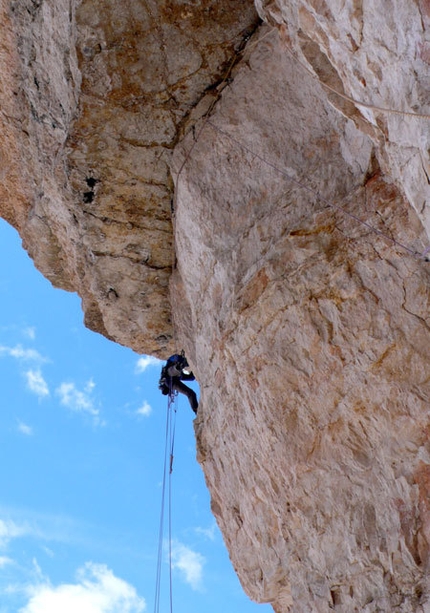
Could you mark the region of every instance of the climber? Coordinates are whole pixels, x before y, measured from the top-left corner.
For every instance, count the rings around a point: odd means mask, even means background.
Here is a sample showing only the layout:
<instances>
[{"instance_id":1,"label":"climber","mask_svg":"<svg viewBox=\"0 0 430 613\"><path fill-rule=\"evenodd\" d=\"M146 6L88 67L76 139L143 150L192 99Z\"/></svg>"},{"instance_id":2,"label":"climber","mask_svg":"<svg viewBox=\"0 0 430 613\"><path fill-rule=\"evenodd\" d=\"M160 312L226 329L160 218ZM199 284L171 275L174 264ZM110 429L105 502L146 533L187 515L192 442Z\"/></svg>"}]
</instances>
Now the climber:
<instances>
[{"instance_id":1,"label":"climber","mask_svg":"<svg viewBox=\"0 0 430 613\"><path fill-rule=\"evenodd\" d=\"M159 382L159 389L163 395L169 395L176 391L186 395L189 401L192 410L197 414L198 403L196 393L189 387L182 383L183 380L195 380L195 377L191 371L187 370L188 363L183 350L180 355L176 354L170 356L162 370Z\"/></svg>"}]
</instances>

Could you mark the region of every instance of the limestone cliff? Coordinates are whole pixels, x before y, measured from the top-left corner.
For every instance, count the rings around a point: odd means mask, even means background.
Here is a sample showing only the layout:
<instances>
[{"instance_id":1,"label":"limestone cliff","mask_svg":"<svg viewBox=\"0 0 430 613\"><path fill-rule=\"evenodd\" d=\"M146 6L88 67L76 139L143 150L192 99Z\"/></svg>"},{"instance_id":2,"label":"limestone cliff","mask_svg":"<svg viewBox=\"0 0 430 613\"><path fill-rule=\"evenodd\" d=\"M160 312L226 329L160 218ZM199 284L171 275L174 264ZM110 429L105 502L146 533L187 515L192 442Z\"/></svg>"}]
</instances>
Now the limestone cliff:
<instances>
[{"instance_id":1,"label":"limestone cliff","mask_svg":"<svg viewBox=\"0 0 430 613\"><path fill-rule=\"evenodd\" d=\"M163 355L175 346L185 348L201 385L201 405L195 424L199 457L212 496L212 506L243 587L254 600L272 603L275 612L430 612L430 449L429 254L430 8L427 1L296 0L242 1L131 0L119 9L109 0L1 1L1 17L5 33L1 49L0 117L2 124L0 207L3 216L18 228L36 264L55 284L81 293L87 325L138 351Z\"/></svg>"},{"instance_id":2,"label":"limestone cliff","mask_svg":"<svg viewBox=\"0 0 430 613\"><path fill-rule=\"evenodd\" d=\"M25 245L40 270L56 285L80 292L87 326L138 351L159 354L173 346L168 286L174 256L171 211L174 183L168 166L171 154L204 93L213 89L225 77L236 54L259 22L253 3L230 0L199 2L197 7L187 2L145 0L120 3L113 0L19 0L1 0L2 47L0 61L1 77L2 183L0 195L2 215L20 230Z\"/></svg>"}]
</instances>

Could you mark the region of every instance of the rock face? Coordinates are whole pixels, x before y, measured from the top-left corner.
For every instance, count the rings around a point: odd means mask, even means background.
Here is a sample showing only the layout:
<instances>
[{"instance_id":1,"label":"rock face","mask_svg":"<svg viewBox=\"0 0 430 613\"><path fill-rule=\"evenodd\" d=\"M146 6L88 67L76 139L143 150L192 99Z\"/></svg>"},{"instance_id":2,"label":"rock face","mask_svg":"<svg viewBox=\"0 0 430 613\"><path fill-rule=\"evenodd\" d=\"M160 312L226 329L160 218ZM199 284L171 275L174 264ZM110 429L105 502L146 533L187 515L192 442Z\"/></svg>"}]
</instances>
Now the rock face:
<instances>
[{"instance_id":1,"label":"rock face","mask_svg":"<svg viewBox=\"0 0 430 613\"><path fill-rule=\"evenodd\" d=\"M429 251L429 11L427 2L256 0L261 27L253 4L229 0L214 2L130 2L120 10L108 1L9 3L3 0L1 17L6 29L0 60L8 79L2 80L2 215L19 229L36 264L55 284L81 292L87 325L137 350L163 355L175 345L185 347L201 386L201 404L195 424L199 458L212 496L212 506L243 587L255 601L272 603L275 612L430 612L430 378Z\"/></svg>"},{"instance_id":2,"label":"rock face","mask_svg":"<svg viewBox=\"0 0 430 613\"><path fill-rule=\"evenodd\" d=\"M427 596L428 534L428 505L425 482L428 469L429 363L428 265L389 240L393 238L420 252L425 245L421 224L394 184L387 181L376 164L372 141L328 104L323 89L285 51L275 31L251 51L245 72L239 72L206 125L179 180L177 221L178 271L175 282L183 291L172 293L188 299L189 311L180 328L183 335L193 330L189 343L203 388L203 402L197 425L199 455L212 496L212 506L222 528L234 564L248 593L256 600L273 602L275 611L416 611ZM357 220L361 219L386 236L375 233Z\"/></svg>"},{"instance_id":3,"label":"rock face","mask_svg":"<svg viewBox=\"0 0 430 613\"><path fill-rule=\"evenodd\" d=\"M124 3L108 0L25 0L21 2L1 0L2 31L6 32L0 60L2 72L2 191L0 195L2 215L18 228L38 268L57 286L80 292L87 326L139 351L159 354L173 348L168 285L174 257L171 215L173 183L168 166L171 153L195 113L204 93L215 88L227 73L232 60L259 21L253 3L235 0L203 1L197 7L187 2L146 0Z\"/></svg>"}]
</instances>

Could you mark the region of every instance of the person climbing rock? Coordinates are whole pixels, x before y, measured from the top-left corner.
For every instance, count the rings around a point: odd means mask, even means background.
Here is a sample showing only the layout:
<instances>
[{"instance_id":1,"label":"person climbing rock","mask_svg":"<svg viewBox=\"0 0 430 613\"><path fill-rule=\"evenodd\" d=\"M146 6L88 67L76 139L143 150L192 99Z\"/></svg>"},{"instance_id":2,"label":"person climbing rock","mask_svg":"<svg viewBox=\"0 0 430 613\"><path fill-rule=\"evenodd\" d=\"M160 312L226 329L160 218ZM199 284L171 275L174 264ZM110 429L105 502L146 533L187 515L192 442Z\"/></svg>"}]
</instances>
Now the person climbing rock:
<instances>
[{"instance_id":1,"label":"person climbing rock","mask_svg":"<svg viewBox=\"0 0 430 613\"><path fill-rule=\"evenodd\" d=\"M196 379L191 371L187 370L188 366L188 362L183 351L179 354L175 354L169 357L161 372L161 376L159 382L159 389L163 395L167 395L176 391L187 396L192 410L197 414L198 404L196 393L181 381L187 380L191 381Z\"/></svg>"}]
</instances>

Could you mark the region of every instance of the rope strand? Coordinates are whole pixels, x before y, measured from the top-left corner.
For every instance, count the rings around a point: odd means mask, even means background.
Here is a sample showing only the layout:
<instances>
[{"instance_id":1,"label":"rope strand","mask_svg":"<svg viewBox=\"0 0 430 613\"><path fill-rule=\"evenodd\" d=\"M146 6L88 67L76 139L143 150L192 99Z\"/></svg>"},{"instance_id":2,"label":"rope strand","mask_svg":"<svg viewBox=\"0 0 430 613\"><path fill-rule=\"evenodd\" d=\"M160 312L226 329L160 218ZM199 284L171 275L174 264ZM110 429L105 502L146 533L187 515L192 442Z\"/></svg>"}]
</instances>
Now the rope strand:
<instances>
[{"instance_id":1,"label":"rope strand","mask_svg":"<svg viewBox=\"0 0 430 613\"><path fill-rule=\"evenodd\" d=\"M170 408L169 406L170 418L170 458L168 484L169 485L168 492L168 527L169 549L169 591L170 613L173 613L173 579L172 572L173 568L172 561L172 480L171 476L173 469L174 446L176 423L176 413L177 409L176 404L177 394L169 395L169 400Z\"/></svg>"},{"instance_id":2,"label":"rope strand","mask_svg":"<svg viewBox=\"0 0 430 613\"><path fill-rule=\"evenodd\" d=\"M284 44L286 49L292 57L312 78L317 80L321 85L323 87L341 98L358 106L364 107L375 111L387 114L393 114L421 119L430 120L430 114L408 111L403 111L398 109L394 109L386 107L381 107L355 99L337 90L320 79L318 75L307 67L297 56L291 48L285 43Z\"/></svg>"},{"instance_id":3,"label":"rope strand","mask_svg":"<svg viewBox=\"0 0 430 613\"><path fill-rule=\"evenodd\" d=\"M158 548L156 577L155 586L154 609L154 613L159 613L160 599L161 573L163 540L165 504L165 498L167 466L167 455L170 426L170 410L169 403L168 404L166 419L165 435L164 456L163 476L162 483L161 503L160 514L158 540Z\"/></svg>"},{"instance_id":4,"label":"rope strand","mask_svg":"<svg viewBox=\"0 0 430 613\"><path fill-rule=\"evenodd\" d=\"M163 475L162 484L161 502L159 528L158 543L158 549L156 573L154 604L154 613L159 613L160 609L161 583L163 550L164 530L166 503L166 483L167 485L167 512L168 534L169 577L169 591L170 613L173 613L173 590L172 567L172 497L171 476L173 468L174 446L176 423L176 393L171 389L168 396L166 420Z\"/></svg>"}]
</instances>

